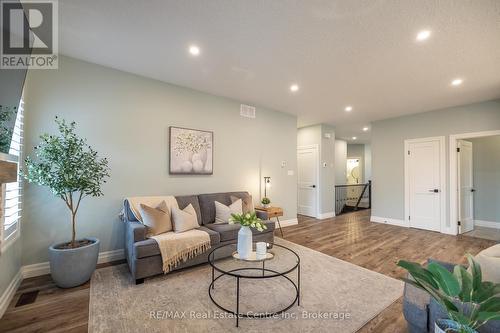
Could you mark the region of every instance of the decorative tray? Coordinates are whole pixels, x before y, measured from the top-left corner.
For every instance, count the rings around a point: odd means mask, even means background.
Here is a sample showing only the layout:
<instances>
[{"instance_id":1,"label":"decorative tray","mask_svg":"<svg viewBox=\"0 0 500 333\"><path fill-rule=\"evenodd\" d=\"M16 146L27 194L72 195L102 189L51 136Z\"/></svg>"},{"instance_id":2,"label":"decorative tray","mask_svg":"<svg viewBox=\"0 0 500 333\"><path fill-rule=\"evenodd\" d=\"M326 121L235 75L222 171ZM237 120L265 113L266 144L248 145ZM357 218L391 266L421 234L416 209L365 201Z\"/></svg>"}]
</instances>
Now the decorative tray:
<instances>
[{"instance_id":1,"label":"decorative tray","mask_svg":"<svg viewBox=\"0 0 500 333\"><path fill-rule=\"evenodd\" d=\"M257 253L254 251L251 252L249 257L245 259L241 259L239 256L238 252L234 251L232 255L233 258L239 260L253 262L259 262L269 260L274 258L274 254L270 252L267 252L265 256L259 257L257 257Z\"/></svg>"}]
</instances>

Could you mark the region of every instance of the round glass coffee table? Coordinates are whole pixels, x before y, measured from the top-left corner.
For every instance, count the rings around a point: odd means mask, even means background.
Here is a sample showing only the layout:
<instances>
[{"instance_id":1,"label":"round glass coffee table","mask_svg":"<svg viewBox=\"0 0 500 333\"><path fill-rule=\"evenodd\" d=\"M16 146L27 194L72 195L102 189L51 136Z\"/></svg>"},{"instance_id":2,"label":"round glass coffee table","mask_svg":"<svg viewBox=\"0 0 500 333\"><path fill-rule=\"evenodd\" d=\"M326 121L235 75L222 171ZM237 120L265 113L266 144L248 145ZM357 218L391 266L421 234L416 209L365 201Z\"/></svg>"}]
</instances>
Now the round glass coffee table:
<instances>
[{"instance_id":1,"label":"round glass coffee table","mask_svg":"<svg viewBox=\"0 0 500 333\"><path fill-rule=\"evenodd\" d=\"M236 317L236 327L239 327L239 317L254 318L259 318L272 317L284 312L291 308L296 303L300 307L300 258L298 254L292 250L282 245L274 244L272 248L267 251L272 254L265 259L258 260L255 256L250 260L237 259L236 255L230 256L236 253L237 244L228 244L213 249L209 254L208 261L212 268L212 281L209 287L209 294L210 298L215 305L222 310ZM264 312L240 313L240 279L247 279L255 281L257 284L259 279L271 279L273 278L283 278L290 283L292 292L294 293L292 302L280 310L271 312ZM229 276L236 279L236 304L234 310L229 309L214 299L214 293L216 293L215 282L223 276ZM296 270L296 282L290 276L295 274ZM217 271L221 275L216 276ZM269 290L270 294L274 290ZM255 250L255 242L253 247Z\"/></svg>"}]
</instances>

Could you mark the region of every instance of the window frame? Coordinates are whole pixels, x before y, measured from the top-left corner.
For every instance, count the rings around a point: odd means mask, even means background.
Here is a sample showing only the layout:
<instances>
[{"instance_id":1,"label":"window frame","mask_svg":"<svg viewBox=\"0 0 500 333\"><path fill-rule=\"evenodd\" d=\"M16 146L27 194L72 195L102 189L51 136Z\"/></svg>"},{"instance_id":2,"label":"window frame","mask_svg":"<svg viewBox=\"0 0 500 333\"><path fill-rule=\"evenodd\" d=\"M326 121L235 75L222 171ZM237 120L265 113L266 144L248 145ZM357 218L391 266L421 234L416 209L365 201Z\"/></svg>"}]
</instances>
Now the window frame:
<instances>
[{"instance_id":1,"label":"window frame","mask_svg":"<svg viewBox=\"0 0 500 333\"><path fill-rule=\"evenodd\" d=\"M15 127L19 126L19 136L17 137L13 136L12 140L19 148L17 155L12 150L12 142L11 145L11 150L7 156L9 160L18 163L18 167L17 182L11 184L17 184L18 190L16 200L17 198L17 211L13 214L18 214L17 219L8 225L15 224L15 230L5 237L6 229L5 221L7 217L5 213L6 209L7 184L1 184L1 188L0 190L2 195L0 205L1 212L0 221L0 233L1 247L0 252L4 252L19 239L21 232L21 223L22 201L23 193L22 195L23 186L19 171L19 166L22 159L24 135L23 136L24 128L24 100L21 98L16 119ZM15 139L19 139L18 143Z\"/></svg>"}]
</instances>

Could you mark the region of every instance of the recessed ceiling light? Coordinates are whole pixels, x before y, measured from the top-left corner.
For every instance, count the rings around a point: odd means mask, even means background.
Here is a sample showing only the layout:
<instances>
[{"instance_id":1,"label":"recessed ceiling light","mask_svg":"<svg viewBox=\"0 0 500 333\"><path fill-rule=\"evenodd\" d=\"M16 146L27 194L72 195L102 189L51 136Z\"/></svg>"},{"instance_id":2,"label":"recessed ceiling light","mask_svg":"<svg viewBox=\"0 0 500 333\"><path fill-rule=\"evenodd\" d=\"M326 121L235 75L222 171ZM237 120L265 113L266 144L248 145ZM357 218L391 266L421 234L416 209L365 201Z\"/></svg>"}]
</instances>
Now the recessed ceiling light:
<instances>
[{"instance_id":1,"label":"recessed ceiling light","mask_svg":"<svg viewBox=\"0 0 500 333\"><path fill-rule=\"evenodd\" d=\"M200 53L200 49L199 47L195 45L191 45L189 48L189 53L194 56L198 56Z\"/></svg>"},{"instance_id":2,"label":"recessed ceiling light","mask_svg":"<svg viewBox=\"0 0 500 333\"><path fill-rule=\"evenodd\" d=\"M418 41L422 41L426 40L430 37L431 33L431 31L429 30L421 30L417 35L416 40Z\"/></svg>"},{"instance_id":3,"label":"recessed ceiling light","mask_svg":"<svg viewBox=\"0 0 500 333\"><path fill-rule=\"evenodd\" d=\"M459 78L455 79L451 82L451 85L456 86L458 86L462 84L463 83L463 79Z\"/></svg>"},{"instance_id":4,"label":"recessed ceiling light","mask_svg":"<svg viewBox=\"0 0 500 333\"><path fill-rule=\"evenodd\" d=\"M352 140L356 140L357 138L358 137L354 136L353 135Z\"/></svg>"},{"instance_id":5,"label":"recessed ceiling light","mask_svg":"<svg viewBox=\"0 0 500 333\"><path fill-rule=\"evenodd\" d=\"M297 84L293 84L290 86L290 90L293 92L295 92L299 90L299 86Z\"/></svg>"},{"instance_id":6,"label":"recessed ceiling light","mask_svg":"<svg viewBox=\"0 0 500 333\"><path fill-rule=\"evenodd\" d=\"M363 129L362 130L366 132L367 131L369 130L369 127L363 127Z\"/></svg>"},{"instance_id":7,"label":"recessed ceiling light","mask_svg":"<svg viewBox=\"0 0 500 333\"><path fill-rule=\"evenodd\" d=\"M346 112L348 112L352 111L353 107L351 106L346 106L345 109Z\"/></svg>"}]
</instances>

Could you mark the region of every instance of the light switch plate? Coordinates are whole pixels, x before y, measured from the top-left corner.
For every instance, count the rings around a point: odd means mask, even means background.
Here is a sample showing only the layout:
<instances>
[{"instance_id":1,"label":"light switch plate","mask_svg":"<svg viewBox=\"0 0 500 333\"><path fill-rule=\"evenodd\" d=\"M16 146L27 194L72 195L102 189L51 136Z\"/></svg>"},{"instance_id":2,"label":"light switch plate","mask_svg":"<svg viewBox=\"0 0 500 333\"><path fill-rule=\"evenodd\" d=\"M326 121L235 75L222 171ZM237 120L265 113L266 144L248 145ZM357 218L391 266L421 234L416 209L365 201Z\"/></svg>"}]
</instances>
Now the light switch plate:
<instances>
[{"instance_id":1,"label":"light switch plate","mask_svg":"<svg viewBox=\"0 0 500 333\"><path fill-rule=\"evenodd\" d=\"M294 175L294 171L292 170L288 170L287 174L290 176L293 176Z\"/></svg>"},{"instance_id":2,"label":"light switch plate","mask_svg":"<svg viewBox=\"0 0 500 333\"><path fill-rule=\"evenodd\" d=\"M286 167L286 163L287 165L286 161L281 161L281 166L282 168Z\"/></svg>"}]
</instances>

